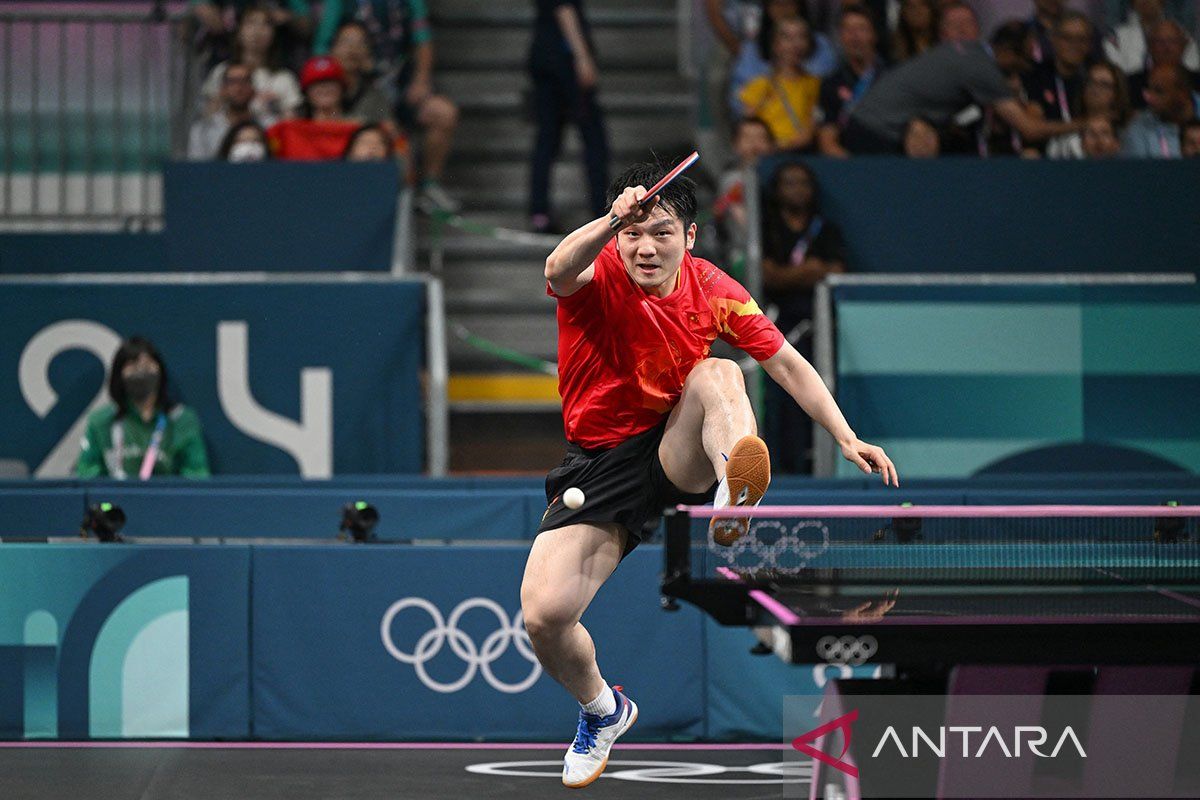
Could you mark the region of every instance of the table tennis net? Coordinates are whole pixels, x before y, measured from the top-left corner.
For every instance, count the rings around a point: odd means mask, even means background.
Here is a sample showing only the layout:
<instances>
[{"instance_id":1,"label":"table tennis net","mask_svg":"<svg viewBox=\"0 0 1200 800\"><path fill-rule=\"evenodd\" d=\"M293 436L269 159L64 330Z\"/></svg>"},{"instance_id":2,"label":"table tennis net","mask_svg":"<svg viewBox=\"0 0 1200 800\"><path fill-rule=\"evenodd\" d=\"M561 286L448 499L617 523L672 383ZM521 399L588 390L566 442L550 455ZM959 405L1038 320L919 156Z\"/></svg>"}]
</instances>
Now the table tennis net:
<instances>
[{"instance_id":1,"label":"table tennis net","mask_svg":"<svg viewBox=\"0 0 1200 800\"><path fill-rule=\"evenodd\" d=\"M755 509L714 511L711 507L681 507L678 511L691 517L692 539L699 563L693 563L694 575L763 579L783 576L827 584L875 582L894 584L1078 584L1144 581L1200 583L1200 506L904 506L762 506ZM748 515L749 531L727 548L715 543L708 529L712 518Z\"/></svg>"}]
</instances>

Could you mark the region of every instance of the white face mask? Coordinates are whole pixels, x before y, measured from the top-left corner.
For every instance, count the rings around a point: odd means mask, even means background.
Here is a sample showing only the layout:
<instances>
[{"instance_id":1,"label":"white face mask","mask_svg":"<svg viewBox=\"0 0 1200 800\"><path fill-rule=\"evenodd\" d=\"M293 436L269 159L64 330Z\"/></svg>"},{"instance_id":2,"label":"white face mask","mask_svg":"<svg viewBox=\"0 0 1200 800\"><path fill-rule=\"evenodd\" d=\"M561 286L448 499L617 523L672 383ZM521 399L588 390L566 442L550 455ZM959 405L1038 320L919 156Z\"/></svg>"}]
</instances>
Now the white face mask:
<instances>
[{"instance_id":1,"label":"white face mask","mask_svg":"<svg viewBox=\"0 0 1200 800\"><path fill-rule=\"evenodd\" d=\"M228 158L228 162L252 162L265 160L266 156L266 150L263 144L258 141L245 141L235 143L230 150Z\"/></svg>"}]
</instances>

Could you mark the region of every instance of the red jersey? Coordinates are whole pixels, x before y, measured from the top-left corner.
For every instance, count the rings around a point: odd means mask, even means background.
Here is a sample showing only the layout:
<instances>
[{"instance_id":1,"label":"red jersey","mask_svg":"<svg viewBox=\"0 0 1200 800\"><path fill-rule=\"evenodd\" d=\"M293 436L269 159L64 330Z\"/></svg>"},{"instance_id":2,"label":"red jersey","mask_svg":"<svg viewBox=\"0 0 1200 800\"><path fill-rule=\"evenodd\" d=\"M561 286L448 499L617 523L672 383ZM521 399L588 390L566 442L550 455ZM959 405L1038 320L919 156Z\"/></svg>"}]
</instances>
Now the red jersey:
<instances>
[{"instance_id":1,"label":"red jersey","mask_svg":"<svg viewBox=\"0 0 1200 800\"><path fill-rule=\"evenodd\" d=\"M267 133L272 152L279 160L340 160L353 134L361 127L361 123L354 121L313 120L295 118L284 120L272 126Z\"/></svg>"},{"instance_id":2,"label":"red jersey","mask_svg":"<svg viewBox=\"0 0 1200 800\"><path fill-rule=\"evenodd\" d=\"M629 276L612 239L595 259L594 279L571 295L558 298L548 286L547 293L557 297L559 391L563 402L564 427L567 440L586 448L610 448L657 425L679 400L685 379L697 363L707 357L717 336L761 361L777 354L785 338L741 285L714 265L685 251L675 290L663 299L645 292Z\"/></svg>"}]
</instances>

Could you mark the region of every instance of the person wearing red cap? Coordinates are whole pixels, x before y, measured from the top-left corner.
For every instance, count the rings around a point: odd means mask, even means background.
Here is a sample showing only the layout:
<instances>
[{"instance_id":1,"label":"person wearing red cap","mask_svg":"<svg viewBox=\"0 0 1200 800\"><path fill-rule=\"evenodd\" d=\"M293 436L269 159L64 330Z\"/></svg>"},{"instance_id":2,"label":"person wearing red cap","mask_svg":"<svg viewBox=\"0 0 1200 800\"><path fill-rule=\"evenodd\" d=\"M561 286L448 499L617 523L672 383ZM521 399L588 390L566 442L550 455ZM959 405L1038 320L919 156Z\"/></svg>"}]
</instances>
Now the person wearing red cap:
<instances>
[{"instance_id":1,"label":"person wearing red cap","mask_svg":"<svg viewBox=\"0 0 1200 800\"><path fill-rule=\"evenodd\" d=\"M285 120L268 129L268 137L275 157L284 160L332 160L341 158L351 137L360 125L346 117L344 105L346 86L346 75L340 63L331 56L318 56L308 60L301 70L300 83L305 97L299 118Z\"/></svg>"}]
</instances>

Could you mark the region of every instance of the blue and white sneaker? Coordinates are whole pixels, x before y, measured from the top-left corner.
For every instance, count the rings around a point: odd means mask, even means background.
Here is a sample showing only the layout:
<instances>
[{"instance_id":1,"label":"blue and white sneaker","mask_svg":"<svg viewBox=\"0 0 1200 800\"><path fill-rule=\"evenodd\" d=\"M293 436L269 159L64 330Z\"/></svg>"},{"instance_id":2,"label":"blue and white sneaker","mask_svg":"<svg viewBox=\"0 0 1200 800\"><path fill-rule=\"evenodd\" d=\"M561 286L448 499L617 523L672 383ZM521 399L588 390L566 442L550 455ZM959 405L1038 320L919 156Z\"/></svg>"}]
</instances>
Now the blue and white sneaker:
<instances>
[{"instance_id":1,"label":"blue and white sneaker","mask_svg":"<svg viewBox=\"0 0 1200 800\"><path fill-rule=\"evenodd\" d=\"M569 788L584 788L601 776L607 764L610 751L615 741L633 725L638 715L637 706L621 692L622 686L614 686L613 691L618 706L613 714L603 717L581 711L575 740L565 756L562 783Z\"/></svg>"}]
</instances>

